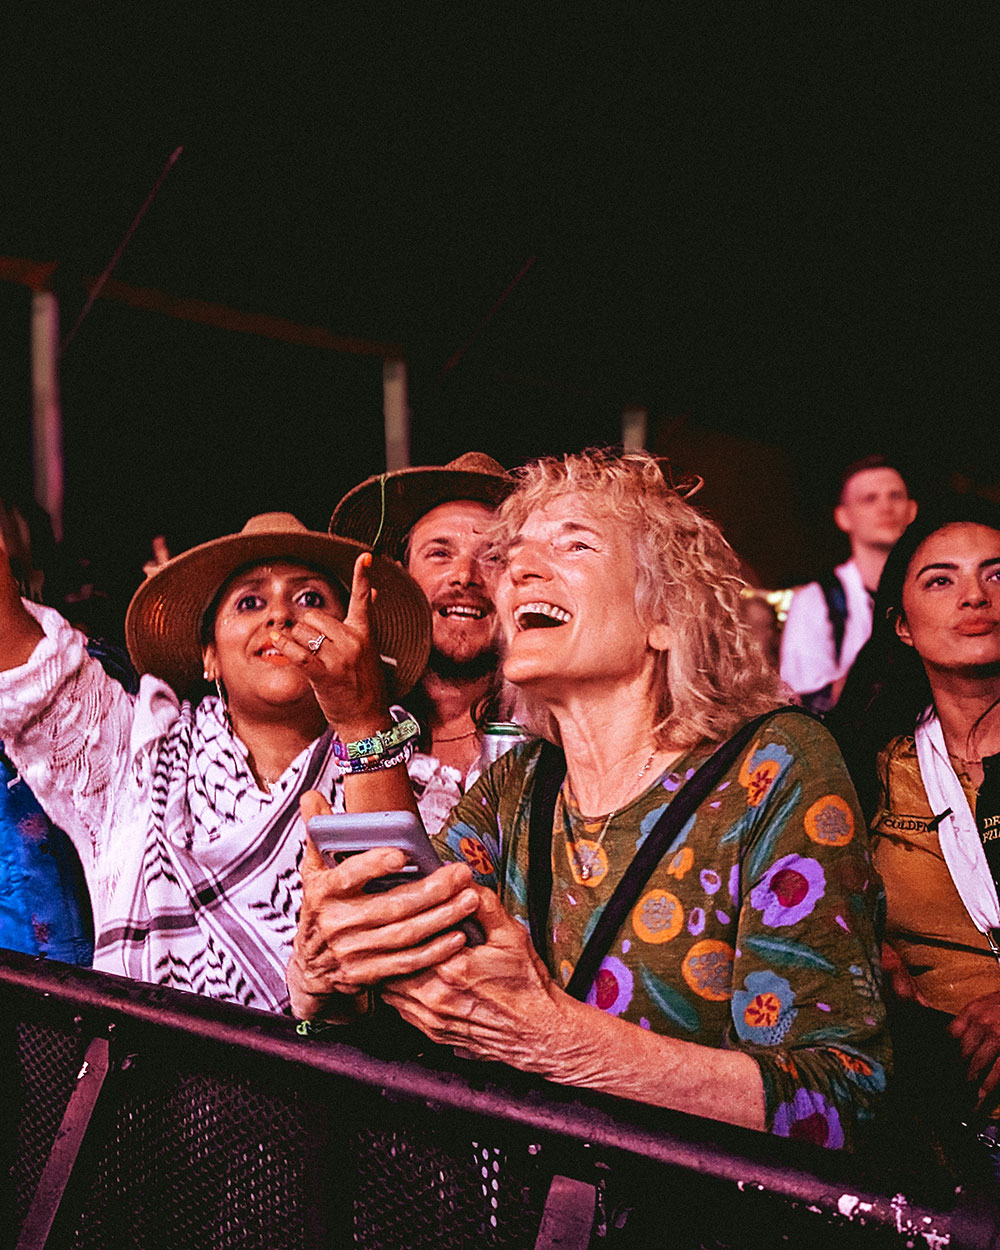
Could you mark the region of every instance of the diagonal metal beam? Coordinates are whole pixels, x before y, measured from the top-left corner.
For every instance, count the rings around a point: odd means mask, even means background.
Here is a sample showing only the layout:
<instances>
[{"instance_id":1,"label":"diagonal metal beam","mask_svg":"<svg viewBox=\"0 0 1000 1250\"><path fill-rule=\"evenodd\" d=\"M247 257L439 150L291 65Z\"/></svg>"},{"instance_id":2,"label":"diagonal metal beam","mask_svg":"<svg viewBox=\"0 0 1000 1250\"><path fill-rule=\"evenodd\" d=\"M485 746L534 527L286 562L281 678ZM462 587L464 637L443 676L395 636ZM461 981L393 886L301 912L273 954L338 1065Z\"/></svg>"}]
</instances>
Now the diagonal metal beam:
<instances>
[{"instance_id":1,"label":"diagonal metal beam","mask_svg":"<svg viewBox=\"0 0 1000 1250\"><path fill-rule=\"evenodd\" d=\"M110 1069L110 1047L107 1038L97 1037L90 1041L61 1123L22 1228L15 1250L44 1250L61 1209L72 1177L79 1162L82 1149Z\"/></svg>"}]
</instances>

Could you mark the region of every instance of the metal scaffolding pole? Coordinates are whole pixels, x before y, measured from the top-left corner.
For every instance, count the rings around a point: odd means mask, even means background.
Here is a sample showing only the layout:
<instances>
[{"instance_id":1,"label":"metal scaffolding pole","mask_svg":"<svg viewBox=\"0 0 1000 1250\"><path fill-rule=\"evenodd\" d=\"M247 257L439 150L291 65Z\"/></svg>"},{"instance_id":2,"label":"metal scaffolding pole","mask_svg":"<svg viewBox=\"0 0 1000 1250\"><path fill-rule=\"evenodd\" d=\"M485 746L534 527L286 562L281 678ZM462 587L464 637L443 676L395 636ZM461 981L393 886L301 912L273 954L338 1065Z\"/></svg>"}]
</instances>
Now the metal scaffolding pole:
<instances>
[{"instance_id":1,"label":"metal scaffolding pole","mask_svg":"<svg viewBox=\"0 0 1000 1250\"><path fill-rule=\"evenodd\" d=\"M410 412L408 402L407 371L405 360L397 357L386 357L383 364L383 382L386 468L389 472L410 466Z\"/></svg>"},{"instance_id":2,"label":"metal scaffolding pole","mask_svg":"<svg viewBox=\"0 0 1000 1250\"><path fill-rule=\"evenodd\" d=\"M31 373L34 494L37 502L49 515L55 540L61 541L63 534L64 470L62 424L59 379L59 311L57 298L51 291L37 290L32 293L31 342Z\"/></svg>"},{"instance_id":3,"label":"metal scaffolding pole","mask_svg":"<svg viewBox=\"0 0 1000 1250\"><path fill-rule=\"evenodd\" d=\"M629 451L641 450L646 447L648 432L648 411L645 406L631 405L622 410L622 441L624 450Z\"/></svg>"}]
</instances>

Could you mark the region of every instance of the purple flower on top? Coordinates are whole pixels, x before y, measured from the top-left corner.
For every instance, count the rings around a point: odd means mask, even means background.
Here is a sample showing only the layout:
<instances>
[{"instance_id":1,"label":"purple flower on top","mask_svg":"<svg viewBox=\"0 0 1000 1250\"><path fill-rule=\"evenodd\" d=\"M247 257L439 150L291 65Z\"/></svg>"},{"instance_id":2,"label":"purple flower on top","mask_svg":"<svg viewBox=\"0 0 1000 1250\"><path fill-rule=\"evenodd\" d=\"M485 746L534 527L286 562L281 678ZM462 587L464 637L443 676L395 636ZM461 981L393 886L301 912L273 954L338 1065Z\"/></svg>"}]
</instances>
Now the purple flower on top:
<instances>
[{"instance_id":1,"label":"purple flower on top","mask_svg":"<svg viewBox=\"0 0 1000 1250\"><path fill-rule=\"evenodd\" d=\"M844 1143L844 1135L837 1109L822 1094L799 1088L792 1102L783 1103L777 1108L773 1124L773 1132L778 1135L834 1149L841 1148Z\"/></svg>"},{"instance_id":2,"label":"purple flower on top","mask_svg":"<svg viewBox=\"0 0 1000 1250\"><path fill-rule=\"evenodd\" d=\"M634 985L632 972L622 961L612 956L608 956L603 960L585 1001L589 1004L616 1017L627 1008L633 997Z\"/></svg>"},{"instance_id":3,"label":"purple flower on top","mask_svg":"<svg viewBox=\"0 0 1000 1250\"><path fill-rule=\"evenodd\" d=\"M825 894L825 875L822 867L815 859L803 857L793 853L776 861L750 893L750 901L753 907L762 912L763 923L770 927L792 926L813 912L815 905Z\"/></svg>"}]
</instances>

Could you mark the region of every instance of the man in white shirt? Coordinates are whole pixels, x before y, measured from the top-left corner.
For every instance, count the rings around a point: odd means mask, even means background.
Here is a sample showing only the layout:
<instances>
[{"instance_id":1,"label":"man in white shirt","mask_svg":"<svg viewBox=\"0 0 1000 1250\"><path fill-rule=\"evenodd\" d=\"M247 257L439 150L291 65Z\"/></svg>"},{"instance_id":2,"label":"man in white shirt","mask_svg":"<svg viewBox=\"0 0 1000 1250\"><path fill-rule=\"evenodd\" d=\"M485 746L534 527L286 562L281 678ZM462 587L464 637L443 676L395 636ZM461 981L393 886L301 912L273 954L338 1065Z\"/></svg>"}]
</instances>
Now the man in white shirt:
<instances>
[{"instance_id":1,"label":"man in white shirt","mask_svg":"<svg viewBox=\"0 0 1000 1250\"><path fill-rule=\"evenodd\" d=\"M801 587L793 597L782 636L780 674L810 709L823 713L835 705L851 665L872 631L872 601L888 554L918 509L899 471L880 456L870 456L849 465L842 476L839 501L833 513L836 525L850 540L852 557L821 580Z\"/></svg>"}]
</instances>

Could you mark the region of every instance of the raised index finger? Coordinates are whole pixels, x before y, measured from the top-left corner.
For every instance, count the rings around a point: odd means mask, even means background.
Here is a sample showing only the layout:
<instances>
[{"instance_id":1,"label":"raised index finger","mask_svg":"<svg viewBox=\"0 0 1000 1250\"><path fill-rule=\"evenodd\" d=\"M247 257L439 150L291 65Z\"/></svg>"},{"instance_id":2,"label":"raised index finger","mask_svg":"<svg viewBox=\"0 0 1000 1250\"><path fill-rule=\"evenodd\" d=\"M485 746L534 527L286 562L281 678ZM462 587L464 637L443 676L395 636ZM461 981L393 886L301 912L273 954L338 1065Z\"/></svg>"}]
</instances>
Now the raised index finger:
<instances>
[{"instance_id":1,"label":"raised index finger","mask_svg":"<svg viewBox=\"0 0 1000 1250\"><path fill-rule=\"evenodd\" d=\"M344 624L352 625L366 634L370 631L370 614L372 590L369 571L373 560L371 552L363 552L355 562L349 603Z\"/></svg>"}]
</instances>

